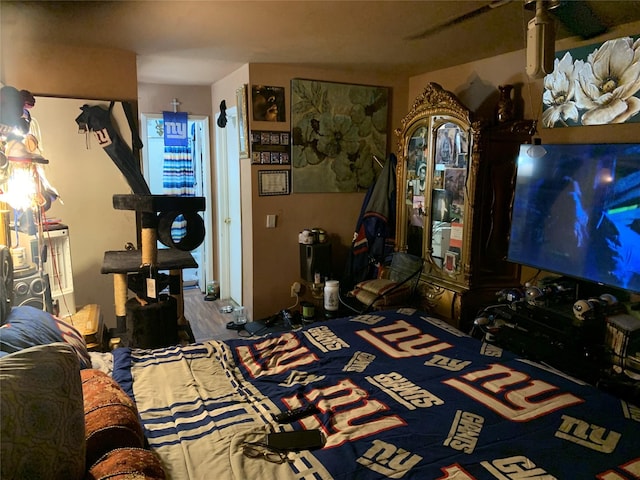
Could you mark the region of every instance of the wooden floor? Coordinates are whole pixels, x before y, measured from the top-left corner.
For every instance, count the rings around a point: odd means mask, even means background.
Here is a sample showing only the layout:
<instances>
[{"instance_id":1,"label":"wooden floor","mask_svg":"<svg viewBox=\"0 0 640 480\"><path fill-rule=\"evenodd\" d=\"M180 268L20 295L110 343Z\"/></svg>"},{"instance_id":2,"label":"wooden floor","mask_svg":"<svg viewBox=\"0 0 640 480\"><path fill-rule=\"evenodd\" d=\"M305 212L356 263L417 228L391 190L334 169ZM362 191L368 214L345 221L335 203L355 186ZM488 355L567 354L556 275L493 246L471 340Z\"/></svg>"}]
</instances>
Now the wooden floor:
<instances>
[{"instance_id":1,"label":"wooden floor","mask_svg":"<svg viewBox=\"0 0 640 480\"><path fill-rule=\"evenodd\" d=\"M194 336L197 342L211 339L218 340L224 340L240 337L237 331L226 328L226 325L233 320L231 313L225 313L221 311L224 307L236 305L229 300L204 301L205 295L197 288L186 288L183 293L184 303L184 314L190 325Z\"/></svg>"}]
</instances>

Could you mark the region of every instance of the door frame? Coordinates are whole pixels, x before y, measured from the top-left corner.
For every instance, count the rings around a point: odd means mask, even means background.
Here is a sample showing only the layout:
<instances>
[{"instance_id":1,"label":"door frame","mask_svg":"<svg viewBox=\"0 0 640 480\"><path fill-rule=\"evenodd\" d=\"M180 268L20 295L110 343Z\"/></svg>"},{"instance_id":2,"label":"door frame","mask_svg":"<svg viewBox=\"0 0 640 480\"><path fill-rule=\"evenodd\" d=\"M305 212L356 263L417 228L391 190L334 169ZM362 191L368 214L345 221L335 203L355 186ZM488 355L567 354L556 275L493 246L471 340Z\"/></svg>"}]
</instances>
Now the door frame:
<instances>
[{"instance_id":1,"label":"door frame","mask_svg":"<svg viewBox=\"0 0 640 480\"><path fill-rule=\"evenodd\" d=\"M213 232L212 212L213 204L211 178L212 180L211 169L210 134L209 117L201 115L188 115L188 120L201 123L202 127L202 158L193 166L201 172L202 190L205 201L206 212L200 212L205 225L205 236L202 249L203 257L199 266L199 278L202 280L199 285L200 291L204 291L206 287L206 282L214 279L213 265L214 263L213 240L212 232ZM147 138L147 120L163 120L163 114L147 113L140 113L141 137L144 143ZM150 168L149 159L149 150L142 147L143 173L148 172ZM210 214L202 214L208 212Z\"/></svg>"},{"instance_id":2,"label":"door frame","mask_svg":"<svg viewBox=\"0 0 640 480\"><path fill-rule=\"evenodd\" d=\"M234 246L239 257L240 267L235 273L233 281L231 268L232 260L232 249L231 245L232 239L232 220L241 226L241 218L232 219L229 197L232 192L231 186L231 178L229 170L230 152L234 149L229 147L230 138L231 125L237 132L237 106L226 108L227 128L215 128L216 175L217 209L217 229L220 287L221 298L230 299L241 305L244 294L242 276L242 267L243 259L241 238ZM234 298L231 293L235 291L240 298ZM238 183L238 197L237 201L241 202ZM217 126L219 112L215 119ZM232 281L238 282L232 286ZM239 162L239 157L234 160Z\"/></svg>"}]
</instances>

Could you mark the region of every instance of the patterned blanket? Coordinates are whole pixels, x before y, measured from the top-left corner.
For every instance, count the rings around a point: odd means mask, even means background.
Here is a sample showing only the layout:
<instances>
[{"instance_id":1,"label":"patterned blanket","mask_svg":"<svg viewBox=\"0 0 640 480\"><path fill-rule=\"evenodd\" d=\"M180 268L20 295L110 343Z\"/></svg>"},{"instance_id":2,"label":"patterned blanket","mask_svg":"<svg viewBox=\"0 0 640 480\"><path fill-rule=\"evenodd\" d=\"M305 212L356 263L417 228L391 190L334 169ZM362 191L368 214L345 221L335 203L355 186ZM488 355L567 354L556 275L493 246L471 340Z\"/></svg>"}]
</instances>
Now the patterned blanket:
<instances>
[{"instance_id":1,"label":"patterned blanket","mask_svg":"<svg viewBox=\"0 0 640 480\"><path fill-rule=\"evenodd\" d=\"M217 341L156 350L122 349L114 350L114 376L136 401L150 447L158 453L172 479L384 479L590 479L623 480L640 478L640 409L567 376L466 336L443 322L410 309L381 312L312 324L302 329L256 339ZM271 455L245 455L242 444L264 441L267 432L321 428L327 442L322 449L289 453L285 462L276 464ZM273 419L275 413L311 403L317 405L318 413L282 426Z\"/></svg>"}]
</instances>

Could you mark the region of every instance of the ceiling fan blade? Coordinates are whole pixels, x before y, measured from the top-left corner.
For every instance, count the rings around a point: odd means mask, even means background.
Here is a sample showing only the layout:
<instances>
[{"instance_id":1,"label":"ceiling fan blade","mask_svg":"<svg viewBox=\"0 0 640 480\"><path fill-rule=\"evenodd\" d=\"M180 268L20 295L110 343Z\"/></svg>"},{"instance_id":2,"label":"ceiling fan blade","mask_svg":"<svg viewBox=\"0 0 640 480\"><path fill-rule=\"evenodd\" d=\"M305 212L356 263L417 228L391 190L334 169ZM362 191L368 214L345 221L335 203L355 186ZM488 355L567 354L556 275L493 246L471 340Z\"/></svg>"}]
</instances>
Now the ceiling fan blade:
<instances>
[{"instance_id":1,"label":"ceiling fan blade","mask_svg":"<svg viewBox=\"0 0 640 480\"><path fill-rule=\"evenodd\" d=\"M429 28L417 34L406 37L404 38L408 40L417 40L425 38L445 29L463 22L472 18L476 17L497 7L510 3L511 0L495 0L465 14L459 16L440 24Z\"/></svg>"},{"instance_id":2,"label":"ceiling fan blade","mask_svg":"<svg viewBox=\"0 0 640 480\"><path fill-rule=\"evenodd\" d=\"M549 10L549 13L556 17L563 26L572 34L578 35L584 39L588 39L599 35L606 32L608 28L593 12L589 5L583 1L561 1L559 7Z\"/></svg>"}]
</instances>

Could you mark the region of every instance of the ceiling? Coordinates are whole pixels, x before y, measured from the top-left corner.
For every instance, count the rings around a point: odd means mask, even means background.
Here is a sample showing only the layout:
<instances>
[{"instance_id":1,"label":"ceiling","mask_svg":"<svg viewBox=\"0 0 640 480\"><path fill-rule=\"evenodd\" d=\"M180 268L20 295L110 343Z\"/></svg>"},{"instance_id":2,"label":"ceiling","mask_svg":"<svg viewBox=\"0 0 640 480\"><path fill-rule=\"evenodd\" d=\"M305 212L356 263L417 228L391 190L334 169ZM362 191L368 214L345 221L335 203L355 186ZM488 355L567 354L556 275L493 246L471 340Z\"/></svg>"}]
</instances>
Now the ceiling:
<instances>
[{"instance_id":1,"label":"ceiling","mask_svg":"<svg viewBox=\"0 0 640 480\"><path fill-rule=\"evenodd\" d=\"M247 63L281 63L413 75L443 68L524 48L526 23L534 14L523 7L523 0L513 0L473 18L419 39L409 38L487 4L490 0L358 1L150 1L2 1L0 5L3 44L18 36L37 42L123 49L137 53L139 82L185 85L209 85ZM587 1L605 24L612 26L640 19L640 1ZM562 38L571 35L560 26L557 37Z\"/></svg>"}]
</instances>

